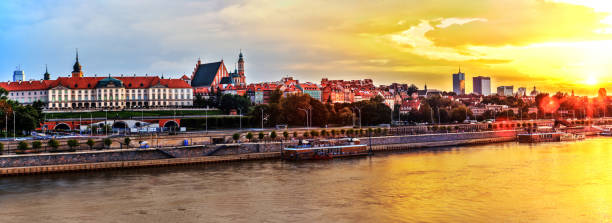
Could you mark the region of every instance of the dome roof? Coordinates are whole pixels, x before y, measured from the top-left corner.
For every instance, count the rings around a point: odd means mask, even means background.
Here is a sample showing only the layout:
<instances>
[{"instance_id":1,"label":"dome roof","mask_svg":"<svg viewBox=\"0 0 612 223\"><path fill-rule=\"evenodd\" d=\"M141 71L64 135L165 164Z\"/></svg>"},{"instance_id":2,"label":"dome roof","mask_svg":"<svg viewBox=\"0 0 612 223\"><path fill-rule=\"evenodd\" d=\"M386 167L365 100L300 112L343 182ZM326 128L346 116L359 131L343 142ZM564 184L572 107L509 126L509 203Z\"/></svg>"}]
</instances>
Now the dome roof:
<instances>
[{"instance_id":1,"label":"dome roof","mask_svg":"<svg viewBox=\"0 0 612 223\"><path fill-rule=\"evenodd\" d=\"M123 83L122 81L112 77L108 77L101 80L96 84L96 88L105 87L123 87Z\"/></svg>"}]
</instances>

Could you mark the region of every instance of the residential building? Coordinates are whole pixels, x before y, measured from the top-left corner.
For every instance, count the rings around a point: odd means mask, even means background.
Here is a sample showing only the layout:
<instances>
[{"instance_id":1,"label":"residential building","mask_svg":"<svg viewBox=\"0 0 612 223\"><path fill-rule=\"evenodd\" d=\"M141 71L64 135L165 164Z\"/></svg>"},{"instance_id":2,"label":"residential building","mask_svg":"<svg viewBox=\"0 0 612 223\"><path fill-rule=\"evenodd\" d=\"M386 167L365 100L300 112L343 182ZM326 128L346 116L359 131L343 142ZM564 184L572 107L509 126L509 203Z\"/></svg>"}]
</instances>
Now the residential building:
<instances>
[{"instance_id":1,"label":"residential building","mask_svg":"<svg viewBox=\"0 0 612 223\"><path fill-rule=\"evenodd\" d=\"M309 82L305 83L301 83L296 86L302 90L304 94L306 94L315 99L321 101L321 89L316 84Z\"/></svg>"}]
</instances>

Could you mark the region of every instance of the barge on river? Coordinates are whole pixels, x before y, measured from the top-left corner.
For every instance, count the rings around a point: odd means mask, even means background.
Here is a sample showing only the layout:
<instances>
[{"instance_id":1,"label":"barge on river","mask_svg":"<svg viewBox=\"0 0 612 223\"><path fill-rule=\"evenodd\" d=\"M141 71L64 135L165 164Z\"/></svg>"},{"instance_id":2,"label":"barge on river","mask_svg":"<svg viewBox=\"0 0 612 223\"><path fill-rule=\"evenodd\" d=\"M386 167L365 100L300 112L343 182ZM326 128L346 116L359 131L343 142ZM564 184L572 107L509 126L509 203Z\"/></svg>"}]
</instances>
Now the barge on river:
<instances>
[{"instance_id":1,"label":"barge on river","mask_svg":"<svg viewBox=\"0 0 612 223\"><path fill-rule=\"evenodd\" d=\"M313 142L301 141L300 144L295 147L282 148L281 157L287 160L298 160L321 159L331 159L339 157L364 156L370 154L367 145L361 145L359 139L349 138L350 139L345 139L329 141Z\"/></svg>"},{"instance_id":2,"label":"barge on river","mask_svg":"<svg viewBox=\"0 0 612 223\"><path fill-rule=\"evenodd\" d=\"M585 138L584 134L573 133L555 132L535 132L537 133L532 133L518 134L517 136L519 142L524 143L550 142L570 141L581 140Z\"/></svg>"}]
</instances>

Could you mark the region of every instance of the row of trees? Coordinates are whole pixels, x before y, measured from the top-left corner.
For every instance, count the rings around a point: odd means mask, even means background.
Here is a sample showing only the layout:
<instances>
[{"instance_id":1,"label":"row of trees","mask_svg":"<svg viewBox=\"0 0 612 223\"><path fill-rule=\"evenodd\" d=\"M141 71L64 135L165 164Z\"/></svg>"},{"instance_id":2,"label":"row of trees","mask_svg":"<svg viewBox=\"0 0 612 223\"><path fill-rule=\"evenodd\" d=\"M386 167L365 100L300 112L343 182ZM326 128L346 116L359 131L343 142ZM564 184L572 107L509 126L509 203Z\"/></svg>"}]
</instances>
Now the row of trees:
<instances>
[{"instance_id":1,"label":"row of trees","mask_svg":"<svg viewBox=\"0 0 612 223\"><path fill-rule=\"evenodd\" d=\"M254 106L251 110L250 114L257 123L263 122L264 126L271 127L280 124L286 124L294 126L307 126L305 125L324 127L330 125L342 126L352 124L354 121L356 125L361 118L362 125L376 125L384 123L390 123L391 113L391 109L383 103L384 99L380 96L367 101L362 101L353 103L333 104L324 104L320 101L313 98L306 94L299 95L295 94L280 97L280 92L275 92L270 98L270 103Z\"/></svg>"},{"instance_id":2,"label":"row of trees","mask_svg":"<svg viewBox=\"0 0 612 223\"><path fill-rule=\"evenodd\" d=\"M257 137L258 140L271 139L271 140L282 139L290 139L290 137L297 138L315 138L320 136L323 137L362 137L371 135L374 136L380 136L388 134L388 130L381 128L371 128L365 129L345 129L317 130L305 131L301 133L295 132L290 133L287 131L283 131L280 137L275 130L268 133L264 132L259 132L255 134L249 132L244 135L238 133L232 134L232 140L237 141L243 136L249 141L254 140L256 135Z\"/></svg>"},{"instance_id":3,"label":"row of trees","mask_svg":"<svg viewBox=\"0 0 612 223\"><path fill-rule=\"evenodd\" d=\"M418 123L443 123L462 122L467 119L475 119L475 118L471 110L467 108L467 106L462 103L450 100L450 99L442 97L438 95L434 95L422 100L419 110L412 110L406 114L399 114L399 105L396 105L394 111L394 120L408 121Z\"/></svg>"},{"instance_id":4,"label":"row of trees","mask_svg":"<svg viewBox=\"0 0 612 223\"><path fill-rule=\"evenodd\" d=\"M46 142L50 152L77 151L75 149L81 145L79 141L75 139L71 139L66 141L66 145L68 146L68 150L63 150L59 149L60 147L60 142L55 139L51 139ZM20 141L17 146L15 152L19 154L21 153L40 152L42 148L43 144L41 141L35 140L37 141L33 141L29 144L25 141ZM109 148L113 141L109 138L106 138L101 141L105 148ZM94 149L96 142L92 139L88 139L85 143L90 149ZM128 149L131 141L130 137L126 137L123 141L124 145L126 145ZM0 143L0 154L2 154L4 149L4 144Z\"/></svg>"},{"instance_id":5,"label":"row of trees","mask_svg":"<svg viewBox=\"0 0 612 223\"><path fill-rule=\"evenodd\" d=\"M42 112L42 108L44 107L44 103L40 101L36 101L31 105L20 105L18 102L7 99L8 91L0 87L0 129L4 129L6 135L12 135L12 132L7 130L14 128L14 132L18 134L24 134L26 135L37 128L44 118Z\"/></svg>"}]
</instances>

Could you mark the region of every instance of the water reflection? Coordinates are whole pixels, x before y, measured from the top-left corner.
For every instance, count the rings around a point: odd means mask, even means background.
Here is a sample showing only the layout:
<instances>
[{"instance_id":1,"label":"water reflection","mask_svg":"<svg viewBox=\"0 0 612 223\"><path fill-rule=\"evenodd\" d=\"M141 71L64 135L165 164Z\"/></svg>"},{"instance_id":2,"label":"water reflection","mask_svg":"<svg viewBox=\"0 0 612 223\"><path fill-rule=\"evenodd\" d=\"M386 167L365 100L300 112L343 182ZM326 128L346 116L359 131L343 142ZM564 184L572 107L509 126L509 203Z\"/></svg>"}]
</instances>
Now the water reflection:
<instances>
[{"instance_id":1,"label":"water reflection","mask_svg":"<svg viewBox=\"0 0 612 223\"><path fill-rule=\"evenodd\" d=\"M313 162L260 161L217 165L139 169L4 178L0 180L0 216L8 222L115 222L218 222L222 221L243 222L398 222L403 221L446 222L450 221L469 222L516 221L561 222L610 221L612 198L611 138L591 138L586 141L529 145L513 143L466 147L452 147L416 152L394 153L379 153L372 157Z\"/></svg>"}]
</instances>

